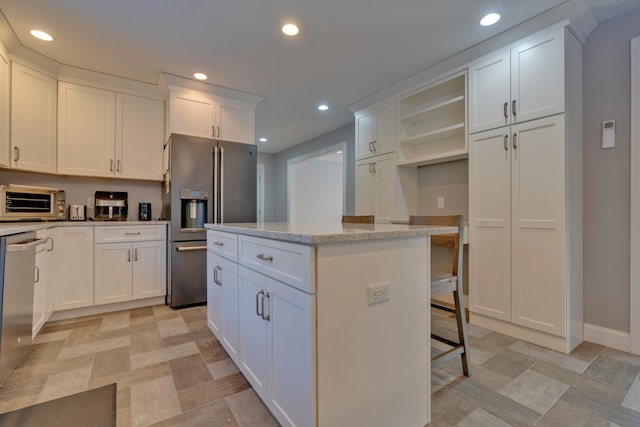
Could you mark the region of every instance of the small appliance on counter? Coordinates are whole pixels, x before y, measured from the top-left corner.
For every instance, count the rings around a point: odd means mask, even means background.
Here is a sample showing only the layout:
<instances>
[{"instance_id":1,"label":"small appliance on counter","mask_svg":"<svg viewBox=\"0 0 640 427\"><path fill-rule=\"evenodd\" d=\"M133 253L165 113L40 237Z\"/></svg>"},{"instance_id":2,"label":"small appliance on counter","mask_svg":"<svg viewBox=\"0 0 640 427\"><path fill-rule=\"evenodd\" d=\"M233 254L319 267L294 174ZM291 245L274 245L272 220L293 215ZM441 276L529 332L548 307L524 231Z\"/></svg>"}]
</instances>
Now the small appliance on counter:
<instances>
[{"instance_id":1,"label":"small appliance on counter","mask_svg":"<svg viewBox=\"0 0 640 427\"><path fill-rule=\"evenodd\" d=\"M64 220L66 216L66 195L65 191L55 188L42 187L18 185L11 184L9 185L0 185L0 221L41 221Z\"/></svg>"},{"instance_id":2,"label":"small appliance on counter","mask_svg":"<svg viewBox=\"0 0 640 427\"><path fill-rule=\"evenodd\" d=\"M139 202L138 217L139 221L149 221L152 219L151 214L151 203L145 202L141 202L140 204Z\"/></svg>"},{"instance_id":3,"label":"small appliance on counter","mask_svg":"<svg viewBox=\"0 0 640 427\"><path fill-rule=\"evenodd\" d=\"M128 196L128 192L117 192L95 191L95 221L126 221L128 212L128 205L127 200Z\"/></svg>"},{"instance_id":4,"label":"small appliance on counter","mask_svg":"<svg viewBox=\"0 0 640 427\"><path fill-rule=\"evenodd\" d=\"M73 205L69 205L69 220L72 221L85 221L86 219L86 208L84 205L80 205L72 204Z\"/></svg>"}]
</instances>

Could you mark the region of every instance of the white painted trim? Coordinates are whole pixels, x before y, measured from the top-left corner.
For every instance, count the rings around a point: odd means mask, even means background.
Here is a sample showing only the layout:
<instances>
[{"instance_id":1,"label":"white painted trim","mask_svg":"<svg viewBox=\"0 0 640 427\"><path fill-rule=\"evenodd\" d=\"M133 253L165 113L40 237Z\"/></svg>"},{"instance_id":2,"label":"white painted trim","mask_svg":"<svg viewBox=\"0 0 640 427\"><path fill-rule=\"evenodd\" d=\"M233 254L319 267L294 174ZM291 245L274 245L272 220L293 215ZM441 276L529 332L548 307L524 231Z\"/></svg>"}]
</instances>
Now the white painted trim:
<instances>
[{"instance_id":1,"label":"white painted trim","mask_svg":"<svg viewBox=\"0 0 640 427\"><path fill-rule=\"evenodd\" d=\"M630 333L615 330L585 323L584 326L584 340L590 342L602 345L622 351L629 352L630 350Z\"/></svg>"},{"instance_id":2,"label":"white painted trim","mask_svg":"<svg viewBox=\"0 0 640 427\"><path fill-rule=\"evenodd\" d=\"M262 163L257 163L257 177L258 181L257 186L257 222L260 223L264 222L265 208L265 165Z\"/></svg>"},{"instance_id":3,"label":"white painted trim","mask_svg":"<svg viewBox=\"0 0 640 427\"><path fill-rule=\"evenodd\" d=\"M95 315L124 310L157 305L165 305L165 296L161 296L144 299L134 300L117 303L92 306L59 311L54 311L48 321L62 320L86 316Z\"/></svg>"},{"instance_id":4,"label":"white painted trim","mask_svg":"<svg viewBox=\"0 0 640 427\"><path fill-rule=\"evenodd\" d=\"M636 220L640 215L640 166L640 118L640 36L631 40L631 111L630 116L631 130L630 153L631 162L630 169L630 275L630 352L640 355L640 221Z\"/></svg>"}]
</instances>

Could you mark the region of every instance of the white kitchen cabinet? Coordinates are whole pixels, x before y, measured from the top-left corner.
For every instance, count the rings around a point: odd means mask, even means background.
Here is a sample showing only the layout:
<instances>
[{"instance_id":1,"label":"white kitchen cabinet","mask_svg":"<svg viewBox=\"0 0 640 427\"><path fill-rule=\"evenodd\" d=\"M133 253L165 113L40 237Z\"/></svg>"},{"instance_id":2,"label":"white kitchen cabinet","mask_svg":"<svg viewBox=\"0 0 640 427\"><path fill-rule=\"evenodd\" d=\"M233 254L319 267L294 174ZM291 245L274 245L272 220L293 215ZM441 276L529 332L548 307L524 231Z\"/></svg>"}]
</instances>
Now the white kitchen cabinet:
<instances>
[{"instance_id":1,"label":"white kitchen cabinet","mask_svg":"<svg viewBox=\"0 0 640 427\"><path fill-rule=\"evenodd\" d=\"M315 353L315 295L305 293L261 274L241 266L239 274L240 289L241 347L240 367L258 394L267 404L269 408L284 425L314 425L315 399L314 363Z\"/></svg>"},{"instance_id":2,"label":"white kitchen cabinet","mask_svg":"<svg viewBox=\"0 0 640 427\"><path fill-rule=\"evenodd\" d=\"M10 167L10 66L8 54L4 46L0 42L0 166L6 167Z\"/></svg>"},{"instance_id":3,"label":"white kitchen cabinet","mask_svg":"<svg viewBox=\"0 0 640 427\"><path fill-rule=\"evenodd\" d=\"M142 226L96 227L95 235L95 305L106 304L162 296L166 294L166 227L162 225Z\"/></svg>"},{"instance_id":4,"label":"white kitchen cabinet","mask_svg":"<svg viewBox=\"0 0 640 427\"><path fill-rule=\"evenodd\" d=\"M32 337L34 338L44 325L51 315L53 311L53 293L51 287L53 283L49 279L49 260L53 245L50 239L46 244L43 244L36 247L36 268L34 282L34 297L33 310ZM37 239L48 238L48 230L37 230Z\"/></svg>"},{"instance_id":5,"label":"white kitchen cabinet","mask_svg":"<svg viewBox=\"0 0 640 427\"><path fill-rule=\"evenodd\" d=\"M229 99L191 90L171 90L169 94L169 133L176 133L202 137L250 144L254 144L255 110L255 105L248 103Z\"/></svg>"},{"instance_id":6,"label":"white kitchen cabinet","mask_svg":"<svg viewBox=\"0 0 640 427\"><path fill-rule=\"evenodd\" d=\"M466 118L466 70L446 77L415 90L399 98L397 102L398 120L398 165L414 167L459 159L467 157Z\"/></svg>"},{"instance_id":7,"label":"white kitchen cabinet","mask_svg":"<svg viewBox=\"0 0 640 427\"><path fill-rule=\"evenodd\" d=\"M391 153L362 160L356 162L356 172L355 215L375 215L376 223L387 223L393 221L407 221L409 216L417 212L417 168L396 167L395 154Z\"/></svg>"},{"instance_id":8,"label":"white kitchen cabinet","mask_svg":"<svg viewBox=\"0 0 640 427\"><path fill-rule=\"evenodd\" d=\"M392 98L375 105L365 110L360 111L355 114L356 140L356 160L363 159L395 151L396 140L395 123L396 118L395 101Z\"/></svg>"},{"instance_id":9,"label":"white kitchen cabinet","mask_svg":"<svg viewBox=\"0 0 640 427\"><path fill-rule=\"evenodd\" d=\"M97 88L60 81L58 85L58 173L73 175L108 177L113 177L117 167L115 152L115 92Z\"/></svg>"},{"instance_id":10,"label":"white kitchen cabinet","mask_svg":"<svg viewBox=\"0 0 640 427\"><path fill-rule=\"evenodd\" d=\"M92 306L94 302L94 226L73 226L71 227L56 227L50 231L53 239L54 248L50 266L51 277L54 284L54 311Z\"/></svg>"},{"instance_id":11,"label":"white kitchen cabinet","mask_svg":"<svg viewBox=\"0 0 640 427\"><path fill-rule=\"evenodd\" d=\"M162 101L126 94L116 93L116 135L115 146L116 166L115 175L122 178L139 179L161 181L163 172L164 118L164 105Z\"/></svg>"},{"instance_id":12,"label":"white kitchen cabinet","mask_svg":"<svg viewBox=\"0 0 640 427\"><path fill-rule=\"evenodd\" d=\"M57 103L57 80L47 75L15 62L12 62L11 71L11 168L16 169L47 173L56 173Z\"/></svg>"},{"instance_id":13,"label":"white kitchen cabinet","mask_svg":"<svg viewBox=\"0 0 640 427\"><path fill-rule=\"evenodd\" d=\"M484 58L469 66L469 130L470 134L514 123L519 123L534 119L565 112L565 29L561 28L550 32L534 35L531 39L518 43L512 48Z\"/></svg>"},{"instance_id":14,"label":"white kitchen cabinet","mask_svg":"<svg viewBox=\"0 0 640 427\"><path fill-rule=\"evenodd\" d=\"M207 255L207 311L209 327L235 363L239 365L239 339L240 335L238 270L237 264L222 257L208 250Z\"/></svg>"}]
</instances>

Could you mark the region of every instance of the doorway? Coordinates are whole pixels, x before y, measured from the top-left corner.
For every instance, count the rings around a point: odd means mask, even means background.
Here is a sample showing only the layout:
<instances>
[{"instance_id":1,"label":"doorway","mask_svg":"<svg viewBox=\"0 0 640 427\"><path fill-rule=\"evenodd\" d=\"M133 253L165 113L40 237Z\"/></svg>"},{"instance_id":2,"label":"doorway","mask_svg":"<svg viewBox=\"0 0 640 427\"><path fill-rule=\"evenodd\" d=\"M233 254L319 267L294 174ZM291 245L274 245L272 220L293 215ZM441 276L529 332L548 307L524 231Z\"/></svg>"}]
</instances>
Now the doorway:
<instances>
[{"instance_id":1,"label":"doorway","mask_svg":"<svg viewBox=\"0 0 640 427\"><path fill-rule=\"evenodd\" d=\"M339 223L344 212L345 200L346 166L345 161L346 141L333 146L288 160L288 221L295 224L308 224Z\"/></svg>"}]
</instances>

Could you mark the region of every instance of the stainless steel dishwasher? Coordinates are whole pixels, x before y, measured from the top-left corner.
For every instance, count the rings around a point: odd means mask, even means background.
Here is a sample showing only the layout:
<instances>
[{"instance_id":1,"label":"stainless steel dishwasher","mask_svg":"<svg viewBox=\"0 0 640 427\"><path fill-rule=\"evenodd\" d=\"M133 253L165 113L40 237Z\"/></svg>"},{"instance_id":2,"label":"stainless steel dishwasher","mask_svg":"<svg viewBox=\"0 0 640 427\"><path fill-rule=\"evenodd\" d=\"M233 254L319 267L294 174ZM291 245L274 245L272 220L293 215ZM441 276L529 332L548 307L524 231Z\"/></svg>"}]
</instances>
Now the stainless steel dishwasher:
<instances>
[{"instance_id":1,"label":"stainless steel dishwasher","mask_svg":"<svg viewBox=\"0 0 640 427\"><path fill-rule=\"evenodd\" d=\"M35 248L40 244L45 243L48 239L36 239L36 232L27 232L0 237L0 307L1 312L0 321L0 385L4 382L14 368L24 357L30 349L32 341L33 302L34 294L35 264Z\"/></svg>"}]
</instances>

